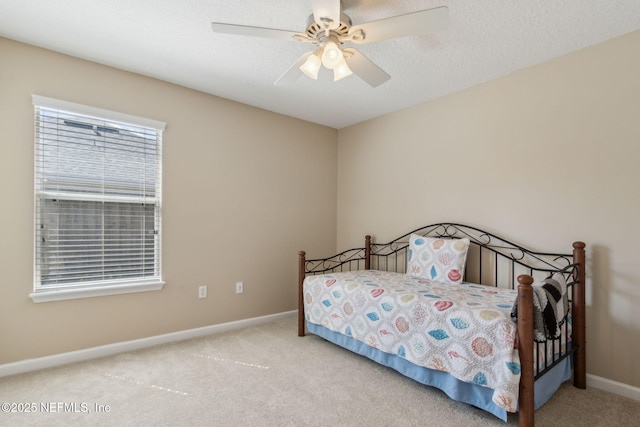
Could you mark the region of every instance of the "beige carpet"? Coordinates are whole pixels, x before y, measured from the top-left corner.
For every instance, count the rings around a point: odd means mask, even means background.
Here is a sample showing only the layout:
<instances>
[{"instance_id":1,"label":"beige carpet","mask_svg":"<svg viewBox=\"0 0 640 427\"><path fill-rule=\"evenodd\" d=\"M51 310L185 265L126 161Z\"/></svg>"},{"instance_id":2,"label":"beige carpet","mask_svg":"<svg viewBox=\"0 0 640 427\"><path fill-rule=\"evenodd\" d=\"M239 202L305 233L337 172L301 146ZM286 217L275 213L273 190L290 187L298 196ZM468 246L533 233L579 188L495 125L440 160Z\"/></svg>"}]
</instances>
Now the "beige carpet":
<instances>
[{"instance_id":1,"label":"beige carpet","mask_svg":"<svg viewBox=\"0 0 640 427\"><path fill-rule=\"evenodd\" d=\"M30 413L0 413L0 426L186 426L191 425L226 426L505 426L502 420L468 405L452 401L443 392L423 386L373 362L342 349L315 336L297 337L295 316L267 324L236 331L152 348L72 365L0 379L0 402L16 403L12 409L34 410ZM640 403L595 389L579 390L566 383L548 404L536 412L536 426L636 426L640 417ZM510 416L507 425L517 425L517 416Z\"/></svg>"}]
</instances>

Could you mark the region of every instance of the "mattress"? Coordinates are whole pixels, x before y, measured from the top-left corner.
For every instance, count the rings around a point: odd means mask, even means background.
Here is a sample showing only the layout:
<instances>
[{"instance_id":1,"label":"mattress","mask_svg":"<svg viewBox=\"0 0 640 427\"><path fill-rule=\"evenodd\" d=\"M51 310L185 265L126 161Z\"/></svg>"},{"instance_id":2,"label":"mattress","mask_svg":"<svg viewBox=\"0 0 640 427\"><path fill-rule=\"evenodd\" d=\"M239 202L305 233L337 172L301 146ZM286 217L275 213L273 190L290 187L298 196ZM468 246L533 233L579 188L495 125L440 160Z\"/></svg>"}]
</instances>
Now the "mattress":
<instances>
[{"instance_id":1,"label":"mattress","mask_svg":"<svg viewBox=\"0 0 640 427\"><path fill-rule=\"evenodd\" d=\"M518 351L514 344L518 328L510 316L517 291L472 284L447 284L413 277L406 274L373 270L363 270L310 276L305 279L303 291L307 324L309 331L375 360L423 383L439 387L453 398L478 406L506 420L506 413L517 411L520 366ZM570 366L561 366L563 382L570 371Z\"/></svg>"}]
</instances>

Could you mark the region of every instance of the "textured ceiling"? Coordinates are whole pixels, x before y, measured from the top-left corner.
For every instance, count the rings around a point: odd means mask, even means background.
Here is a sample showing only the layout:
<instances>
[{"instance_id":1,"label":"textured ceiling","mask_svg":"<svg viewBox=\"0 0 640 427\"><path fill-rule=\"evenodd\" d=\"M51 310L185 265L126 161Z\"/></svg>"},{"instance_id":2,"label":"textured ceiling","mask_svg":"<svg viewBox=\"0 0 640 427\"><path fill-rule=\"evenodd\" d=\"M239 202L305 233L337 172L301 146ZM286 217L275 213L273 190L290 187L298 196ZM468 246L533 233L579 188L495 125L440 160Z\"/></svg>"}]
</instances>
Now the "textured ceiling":
<instances>
[{"instance_id":1,"label":"textured ceiling","mask_svg":"<svg viewBox=\"0 0 640 427\"><path fill-rule=\"evenodd\" d=\"M338 129L430 100L618 36L640 30L640 0L418 0L396 1L370 0L343 0L343 12L350 16L354 25L439 6L449 7L449 25L447 30L427 35L388 40L358 46L358 50L391 75L391 79L374 89L354 75L337 82L323 68L317 81L302 76L292 85L274 87L273 82L304 53L313 49L311 44L213 33L210 25L212 21L304 32L311 11L311 0L46 0L0 0L0 36L171 82L218 96Z\"/></svg>"}]
</instances>

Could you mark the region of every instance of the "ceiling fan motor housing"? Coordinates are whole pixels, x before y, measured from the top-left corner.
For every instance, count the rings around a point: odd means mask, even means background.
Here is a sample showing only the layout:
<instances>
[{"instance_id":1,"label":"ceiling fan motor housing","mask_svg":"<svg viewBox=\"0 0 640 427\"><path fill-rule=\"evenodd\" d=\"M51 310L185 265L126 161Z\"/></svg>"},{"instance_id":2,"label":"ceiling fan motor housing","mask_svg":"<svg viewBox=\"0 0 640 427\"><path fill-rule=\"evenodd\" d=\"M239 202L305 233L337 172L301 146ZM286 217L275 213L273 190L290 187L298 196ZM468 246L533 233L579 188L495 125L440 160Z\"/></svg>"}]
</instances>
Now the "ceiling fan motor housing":
<instances>
[{"instance_id":1,"label":"ceiling fan motor housing","mask_svg":"<svg viewBox=\"0 0 640 427\"><path fill-rule=\"evenodd\" d=\"M352 23L351 18L343 13L340 14L340 23L337 28L328 30L316 22L313 15L310 16L308 20L308 25L305 33L310 39L314 40L319 46L323 46L326 42L331 41L335 42L337 44L342 44L350 39L349 33Z\"/></svg>"}]
</instances>

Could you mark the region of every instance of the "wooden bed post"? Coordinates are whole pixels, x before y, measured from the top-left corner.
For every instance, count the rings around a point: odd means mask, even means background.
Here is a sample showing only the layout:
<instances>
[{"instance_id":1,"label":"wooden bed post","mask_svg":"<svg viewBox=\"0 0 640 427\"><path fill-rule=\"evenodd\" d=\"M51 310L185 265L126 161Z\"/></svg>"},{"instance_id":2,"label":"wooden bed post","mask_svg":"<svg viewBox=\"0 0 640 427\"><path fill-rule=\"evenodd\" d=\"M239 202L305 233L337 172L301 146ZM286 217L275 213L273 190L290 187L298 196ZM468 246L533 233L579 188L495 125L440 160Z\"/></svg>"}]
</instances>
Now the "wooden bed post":
<instances>
[{"instance_id":1,"label":"wooden bed post","mask_svg":"<svg viewBox=\"0 0 640 427\"><path fill-rule=\"evenodd\" d=\"M305 322L303 292L303 284L305 277L305 261L306 263L305 255L306 255L304 251L299 251L298 276L298 336L301 337L305 336Z\"/></svg>"},{"instance_id":2,"label":"wooden bed post","mask_svg":"<svg viewBox=\"0 0 640 427\"><path fill-rule=\"evenodd\" d=\"M518 320L517 324L518 332L518 349L520 358L521 370L521 376L519 388L519 427L534 426L534 374L533 347L534 340L533 335L534 326L533 307L533 291L532 284L534 280L530 275L520 275L517 279L519 283L518 288L518 299L517 306Z\"/></svg>"},{"instance_id":3,"label":"wooden bed post","mask_svg":"<svg viewBox=\"0 0 640 427\"><path fill-rule=\"evenodd\" d=\"M365 239L365 270L369 270L371 267L371 236L366 234Z\"/></svg>"},{"instance_id":4,"label":"wooden bed post","mask_svg":"<svg viewBox=\"0 0 640 427\"><path fill-rule=\"evenodd\" d=\"M573 243L573 262L579 265L574 271L574 278L577 282L573 287L572 309L573 319L573 341L578 347L574 355L574 386L582 389L586 389L586 336L585 289L585 279L586 275L585 268L585 242L578 241Z\"/></svg>"}]
</instances>

